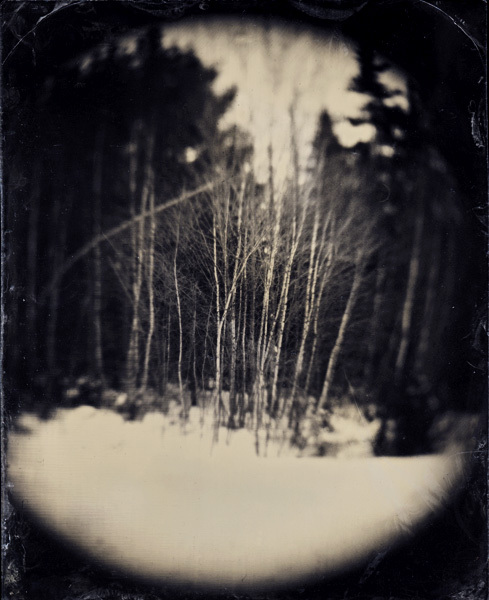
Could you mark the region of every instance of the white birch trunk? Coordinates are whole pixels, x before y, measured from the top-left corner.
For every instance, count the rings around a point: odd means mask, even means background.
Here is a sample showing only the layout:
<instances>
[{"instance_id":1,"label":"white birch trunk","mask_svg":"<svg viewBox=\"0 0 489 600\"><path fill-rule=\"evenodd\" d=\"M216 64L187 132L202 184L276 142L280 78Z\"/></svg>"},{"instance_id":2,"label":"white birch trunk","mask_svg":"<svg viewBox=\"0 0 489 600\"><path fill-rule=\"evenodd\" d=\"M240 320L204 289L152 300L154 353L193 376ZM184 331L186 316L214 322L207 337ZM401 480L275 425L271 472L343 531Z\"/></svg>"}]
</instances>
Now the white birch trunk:
<instances>
[{"instance_id":1,"label":"white birch trunk","mask_svg":"<svg viewBox=\"0 0 489 600\"><path fill-rule=\"evenodd\" d=\"M319 285L319 288L315 300L312 318L312 344L304 388L308 394L309 392L310 384L316 356L319 327L319 317L321 305L321 302L326 284L328 280L329 272L329 268L331 264L331 254L329 253L326 262L326 267Z\"/></svg>"},{"instance_id":2,"label":"white birch trunk","mask_svg":"<svg viewBox=\"0 0 489 600\"><path fill-rule=\"evenodd\" d=\"M254 403L255 423L259 426L258 422L262 409L263 398L265 387L265 365L267 358L268 350L271 346L271 336L268 331L269 327L269 320L270 298L273 279L275 272L275 264L279 248L280 230L282 220L283 204L283 198L279 197L277 202L275 201L274 186L274 177L272 163L272 150L269 146L269 174L270 211L272 222L272 237L270 251L270 256L267 267L264 286L263 301L260 323L259 334L256 346L257 354L257 359L254 390L253 389ZM276 312L275 320L278 317Z\"/></svg>"},{"instance_id":3,"label":"white birch trunk","mask_svg":"<svg viewBox=\"0 0 489 600\"><path fill-rule=\"evenodd\" d=\"M185 405L183 388L182 367L183 345L183 334L182 315L180 294L177 270L177 258L179 246L180 228L180 218L179 216L177 227L177 234L174 257L173 264L173 270L177 309L177 313L179 332L179 346L177 372L179 389L179 395L182 408L186 417L187 412L187 408Z\"/></svg>"},{"instance_id":4,"label":"white birch trunk","mask_svg":"<svg viewBox=\"0 0 489 600\"><path fill-rule=\"evenodd\" d=\"M149 236L147 252L148 263L147 272L148 305L149 319L149 323L146 341L145 353L140 387L143 392L145 391L148 383L149 368L151 353L151 349L155 326L154 286L154 273L156 220L154 212L155 204L154 179L154 175L151 169L150 176L150 181L148 182L149 190L149 209L151 214L149 228Z\"/></svg>"},{"instance_id":5,"label":"white birch trunk","mask_svg":"<svg viewBox=\"0 0 489 600\"><path fill-rule=\"evenodd\" d=\"M230 393L229 395L230 425L233 426L237 409L236 400L236 377L237 355L238 342L236 331L236 313L237 277L243 242L243 233L242 229L244 196L245 192L246 180L244 176L238 196L237 245L232 278L231 301L230 330L231 356L230 373ZM229 202L227 207L229 210Z\"/></svg>"},{"instance_id":6,"label":"white birch trunk","mask_svg":"<svg viewBox=\"0 0 489 600\"><path fill-rule=\"evenodd\" d=\"M220 303L220 284L217 260L217 228L215 215L213 215L212 224L213 250L213 266L214 280L216 292L216 335L215 358L215 378L214 401L214 405L217 409L220 413L221 399L222 380L221 369L221 337L222 329Z\"/></svg>"},{"instance_id":7,"label":"white birch trunk","mask_svg":"<svg viewBox=\"0 0 489 600\"><path fill-rule=\"evenodd\" d=\"M131 232L131 239L133 256L132 273L132 307L133 311L126 362L126 385L129 395L134 394L136 389L139 367L140 302L143 273L144 251L144 238L145 220L142 218L135 222ZM136 218L136 202L138 159L138 137L135 138L130 158L130 172L131 218ZM146 205L147 187L143 186L140 204L140 215L144 214Z\"/></svg>"},{"instance_id":8,"label":"white birch trunk","mask_svg":"<svg viewBox=\"0 0 489 600\"><path fill-rule=\"evenodd\" d=\"M311 240L309 258L309 264L306 287L306 298L301 336L298 354L296 361L291 392L292 398L295 398L299 377L302 372L306 341L308 336L311 323L314 303L314 297L317 275L316 252L316 247L318 223L317 215L315 215Z\"/></svg>"},{"instance_id":9,"label":"white birch trunk","mask_svg":"<svg viewBox=\"0 0 489 600\"><path fill-rule=\"evenodd\" d=\"M363 269L361 259L357 258L353 280L346 306L342 318L335 343L329 359L326 373L318 405L319 408L323 408L328 401L329 397L330 388L334 378L338 358L342 349L343 343L348 326L351 320L353 309L359 292L362 279Z\"/></svg>"}]
</instances>

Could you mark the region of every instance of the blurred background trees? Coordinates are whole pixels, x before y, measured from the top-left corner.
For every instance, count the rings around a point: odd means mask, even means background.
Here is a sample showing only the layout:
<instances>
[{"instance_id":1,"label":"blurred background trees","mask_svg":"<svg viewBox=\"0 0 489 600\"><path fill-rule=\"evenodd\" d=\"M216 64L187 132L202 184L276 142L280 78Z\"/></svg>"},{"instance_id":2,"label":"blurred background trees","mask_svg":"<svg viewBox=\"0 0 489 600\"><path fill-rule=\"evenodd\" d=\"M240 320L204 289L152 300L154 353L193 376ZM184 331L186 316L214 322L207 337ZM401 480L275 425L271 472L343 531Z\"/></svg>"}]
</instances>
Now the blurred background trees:
<instances>
[{"instance_id":1,"label":"blurred background trees","mask_svg":"<svg viewBox=\"0 0 489 600\"><path fill-rule=\"evenodd\" d=\"M336 138L330 116L325 111L318 120L316 137L306 174L299 171L293 106L289 115L291 162L285 181L278 181L273 166L274 144L269 147L269 181L258 183L252 168L253 144L246 132L235 126L224 130L219 123L233 101L233 89L218 97L211 89L217 72L204 67L192 52L162 47L160 26L139 34L110 38L50 73L39 73L14 113L9 114L8 128L16 137L6 141L11 161L8 180L8 218L12 248L8 258L10 284L8 336L13 342L6 361L13 388L26 402L50 408L70 400L66 390L87 389L77 400L103 404L113 391L123 409L134 416L148 404L162 408L173 393L187 412L191 404L215 403L219 420L234 427L252 423L257 426L284 418L292 427L311 409L324 412L354 400L366 415L382 415L384 426L378 439L379 452L411 452L422 445L435 412L456 405L458 389L450 387L450 363L460 330L450 328L452 307L457 305L457 280L465 261L459 183L436 147L431 124L413 83L409 82L406 108L397 101L404 93L388 87L382 79L388 66L368 44L359 44L359 73L350 88L365 96L364 117L352 121L352 126L374 125L373 140L345 149ZM389 437L389 421L399 425L395 441Z\"/></svg>"}]
</instances>

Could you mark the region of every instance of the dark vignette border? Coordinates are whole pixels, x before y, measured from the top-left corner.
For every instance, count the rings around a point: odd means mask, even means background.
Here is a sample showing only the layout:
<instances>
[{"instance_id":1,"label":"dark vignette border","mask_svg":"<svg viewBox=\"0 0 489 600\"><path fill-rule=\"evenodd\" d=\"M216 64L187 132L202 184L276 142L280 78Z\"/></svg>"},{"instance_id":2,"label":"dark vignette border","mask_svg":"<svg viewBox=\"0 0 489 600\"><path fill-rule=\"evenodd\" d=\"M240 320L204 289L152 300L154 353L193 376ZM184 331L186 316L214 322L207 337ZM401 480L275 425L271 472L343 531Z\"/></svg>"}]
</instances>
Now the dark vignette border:
<instances>
[{"instance_id":1,"label":"dark vignette border","mask_svg":"<svg viewBox=\"0 0 489 600\"><path fill-rule=\"evenodd\" d=\"M58 2L7 0L1 8L2 41L1 110L3 127L0 166L2 233L2 267L8 250L8 226L5 222L3 177L9 161L3 152L5 137L12 134L8 129L8 117L34 83L55 72L60 64L98 42L109 33L116 35L134 27L180 19L184 16L222 14L275 16L313 24L341 33L373 46L418 81L422 98L433 118L439 147L454 173L462 192L464 215L469 223L468 262L473 291L467 295L466 318L458 325L467 342L466 353L475 352L487 366L487 226L487 121L486 40L487 6L484 0L275 0L125 0L111 1L75 0ZM487 552L485 487L487 443L481 439L471 480L467 481L467 492L456 502L452 512L443 515L417 542L408 557L401 553L385 558L350 579L293 591L269 597L335 598L395 598L394 589L401 597L466 599L486 597L487 586L481 585L483 573L479 566L461 564L466 558L462 548L453 557L442 551L445 540L459 535L472 550L476 544L479 563L483 563ZM28 525L13 513L8 503L4 459L2 459L3 500L2 543L3 585L8 577L8 553L22 552L22 530ZM186 592L171 590L163 592L122 589L118 584L114 586L100 575L93 574L93 585L100 591L85 598L184 598ZM5 301L8 291L8 273L2 268L1 304L1 354L9 351L4 345ZM471 379L468 370L460 388L487 393L486 371ZM2 450L6 444L10 415L5 409L5 375L2 361L1 419L2 423ZM13 587L21 600L23 573L19 571ZM59 549L53 546L51 560L61 560ZM53 581L52 598L61 598L61 588L55 590ZM5 585L1 598L13 597ZM440 550L440 556L430 556L429 548ZM438 586L433 586L433 577L439 579Z\"/></svg>"}]
</instances>

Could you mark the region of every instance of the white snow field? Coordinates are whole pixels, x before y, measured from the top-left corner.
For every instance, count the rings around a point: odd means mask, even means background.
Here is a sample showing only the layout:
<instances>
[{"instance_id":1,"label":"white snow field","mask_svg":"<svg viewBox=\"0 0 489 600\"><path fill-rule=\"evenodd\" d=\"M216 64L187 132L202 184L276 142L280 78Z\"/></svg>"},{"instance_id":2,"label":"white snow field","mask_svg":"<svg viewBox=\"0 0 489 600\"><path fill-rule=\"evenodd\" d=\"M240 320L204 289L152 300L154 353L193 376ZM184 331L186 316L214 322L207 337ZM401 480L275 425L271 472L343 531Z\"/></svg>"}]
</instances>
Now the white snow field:
<instances>
[{"instance_id":1,"label":"white snow field","mask_svg":"<svg viewBox=\"0 0 489 600\"><path fill-rule=\"evenodd\" d=\"M135 576L156 582L183 583L210 588L243 590L285 585L314 576L330 576L365 562L416 532L426 519L442 508L462 483L465 466L462 453L400 458L336 458L298 457L289 452L269 452L267 457L256 456L254 435L246 429L228 433L215 442L212 428L200 425L196 410L185 429L158 413L147 414L143 421L127 422L113 412L83 406L76 409L58 411L53 419L46 421L25 414L19 422L22 431L12 433L9 439L8 476L13 496L50 531L91 558Z\"/></svg>"}]
</instances>

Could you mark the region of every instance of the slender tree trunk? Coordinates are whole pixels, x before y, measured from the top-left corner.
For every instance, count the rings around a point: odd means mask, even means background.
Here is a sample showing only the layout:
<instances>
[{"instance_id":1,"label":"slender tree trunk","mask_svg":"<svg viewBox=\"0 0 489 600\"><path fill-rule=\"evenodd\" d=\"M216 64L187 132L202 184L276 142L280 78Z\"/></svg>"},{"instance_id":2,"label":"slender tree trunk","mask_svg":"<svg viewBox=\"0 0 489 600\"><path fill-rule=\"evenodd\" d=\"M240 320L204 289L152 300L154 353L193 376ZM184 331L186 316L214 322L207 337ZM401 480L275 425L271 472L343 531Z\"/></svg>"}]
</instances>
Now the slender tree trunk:
<instances>
[{"instance_id":1,"label":"slender tree trunk","mask_svg":"<svg viewBox=\"0 0 489 600\"><path fill-rule=\"evenodd\" d=\"M209 304L209 308L207 317L205 334L204 341L204 347L202 361L202 369L201 373L202 389L206 389L206 368L207 356L209 333L209 328L213 306L212 305L212 297Z\"/></svg>"},{"instance_id":2,"label":"slender tree trunk","mask_svg":"<svg viewBox=\"0 0 489 600\"><path fill-rule=\"evenodd\" d=\"M216 365L215 372L215 389L214 393L215 401L214 403L220 420L223 407L222 398L222 367L221 360L222 340L222 336L224 324L222 317L217 323L216 342L216 354L215 361Z\"/></svg>"},{"instance_id":3,"label":"slender tree trunk","mask_svg":"<svg viewBox=\"0 0 489 600\"><path fill-rule=\"evenodd\" d=\"M252 299L249 298L249 270L247 264L243 271L243 281L241 287L241 297L240 312L241 324L240 333L241 355L241 391L238 403L238 419L240 427L245 425L245 414L249 407L247 402L248 386L248 377L250 372L253 378L253 365L248 362L253 360L253 355L249 359L247 351L248 344L253 345L254 341L254 323L252 314L250 326L248 328L248 314L250 299L253 304L253 296L255 289L253 285ZM252 212L248 203L248 209L245 216L244 237L244 247L243 254L245 254L248 248L249 238L249 230L250 222L253 223ZM254 273L253 267L255 258L254 254L251 259L251 269ZM253 307L249 309L253 312Z\"/></svg>"},{"instance_id":4,"label":"slender tree trunk","mask_svg":"<svg viewBox=\"0 0 489 600\"><path fill-rule=\"evenodd\" d=\"M179 246L180 230L180 216L178 217L177 232L173 265L173 269L177 309L177 313L179 332L179 345L178 360L177 373L178 377L179 393L181 405L184 411L185 417L187 413L187 407L185 406L183 389L182 368L183 344L183 334L182 315L180 295L177 271L177 258Z\"/></svg>"},{"instance_id":5,"label":"slender tree trunk","mask_svg":"<svg viewBox=\"0 0 489 600\"><path fill-rule=\"evenodd\" d=\"M299 377L302 372L306 341L308 336L311 323L314 303L314 296L316 285L317 274L316 247L318 223L317 215L315 215L311 240L309 258L309 265L307 277L304 315L299 348L295 366L291 394L292 398L295 398Z\"/></svg>"},{"instance_id":6,"label":"slender tree trunk","mask_svg":"<svg viewBox=\"0 0 489 600\"><path fill-rule=\"evenodd\" d=\"M272 162L273 161L271 145L269 148L269 176L270 210L272 225L272 237L270 251L270 257L267 266L264 286L263 301L257 345L257 367L256 378L254 388L254 395L255 421L259 427L259 421L262 409L263 395L265 387L265 366L267 359L267 347L271 348L271 341L268 329L269 327L269 321L270 299L272 288L273 279L275 274L275 264L279 248L280 234L280 229L282 221L283 202L283 198L279 197L277 203L275 199L274 188L274 176Z\"/></svg>"},{"instance_id":7,"label":"slender tree trunk","mask_svg":"<svg viewBox=\"0 0 489 600\"><path fill-rule=\"evenodd\" d=\"M316 296L312 319L312 345L309 359L309 363L304 388L308 394L310 390L310 384L316 356L319 330L319 315L324 291L329 275L329 270L331 263L331 252L329 252L327 257L325 269L319 285L319 289Z\"/></svg>"},{"instance_id":8,"label":"slender tree trunk","mask_svg":"<svg viewBox=\"0 0 489 600\"><path fill-rule=\"evenodd\" d=\"M225 186L224 192L223 223L217 230L221 235L221 249L223 261L223 275L222 279L223 295L223 303L225 303L229 296L229 290L230 286L229 277L229 226L230 208L229 189ZM222 329L220 339L221 344L220 353L221 385L219 391L220 395L219 397L220 401L219 408L224 410L224 416L230 417L229 394L227 397L226 405L224 405L222 392L226 367L229 375L229 365L224 362L227 357L226 348L226 343L228 336L228 323L227 312L223 307L222 314Z\"/></svg>"},{"instance_id":9,"label":"slender tree trunk","mask_svg":"<svg viewBox=\"0 0 489 600\"><path fill-rule=\"evenodd\" d=\"M236 308L233 300L231 307L230 313L230 324L229 331L230 335L231 351L230 371L229 410L230 410L229 421L230 426L235 426L235 419L237 411L236 394L236 376L237 354L237 350L238 346L236 330Z\"/></svg>"},{"instance_id":10,"label":"slender tree trunk","mask_svg":"<svg viewBox=\"0 0 489 600\"><path fill-rule=\"evenodd\" d=\"M212 227L213 245L213 264L214 280L216 292L216 336L215 359L215 376L214 403L217 407L218 412L220 413L222 399L221 394L222 386L221 363L221 335L222 331L220 301L220 285L217 258L217 228L215 215L213 215Z\"/></svg>"},{"instance_id":11,"label":"slender tree trunk","mask_svg":"<svg viewBox=\"0 0 489 600\"><path fill-rule=\"evenodd\" d=\"M126 362L126 389L130 395L134 394L137 384L139 365L139 344L140 322L140 300L143 274L145 218L135 221L131 231L131 237L133 258L132 269L132 318ZM139 144L138 136L135 137L133 150L130 157L130 169L131 217L136 218L136 200ZM147 185L144 185L141 195L140 210L142 216L145 212L147 197Z\"/></svg>"},{"instance_id":12,"label":"slender tree trunk","mask_svg":"<svg viewBox=\"0 0 489 600\"><path fill-rule=\"evenodd\" d=\"M283 283L279 303L279 312L281 306L281 315L278 325L277 340L274 366L272 380L270 405L273 411L277 405L277 410L281 412L278 403L278 383L284 333L286 321L291 277L293 265L302 235L308 207L309 197L300 198L299 188L299 165L294 116L294 112L292 107L290 112L291 120L291 139L294 177L293 182L293 192L291 244L286 263ZM271 332L273 334L274 326Z\"/></svg>"},{"instance_id":13,"label":"slender tree trunk","mask_svg":"<svg viewBox=\"0 0 489 600\"><path fill-rule=\"evenodd\" d=\"M102 258L100 245L96 245L93 250L94 266L93 301L94 351L95 373L101 384L103 390L105 387L103 352L102 325ZM102 200L103 170L105 131L104 124L96 136L93 168L94 170L93 186L94 204L94 236L99 236L102 231L102 209L101 204Z\"/></svg>"},{"instance_id":14,"label":"slender tree trunk","mask_svg":"<svg viewBox=\"0 0 489 600\"><path fill-rule=\"evenodd\" d=\"M258 368L257 343L256 332L257 323L256 322L256 316L257 306L256 295L257 291L252 279L251 288L251 301L250 324L250 346L249 350L250 362L250 381L253 387L257 378ZM256 398L254 398L254 390L250 388L249 392L251 397L251 401L248 408L251 412L253 406L256 404ZM256 256L253 256L252 261L252 276L256 278Z\"/></svg>"},{"instance_id":15,"label":"slender tree trunk","mask_svg":"<svg viewBox=\"0 0 489 600\"><path fill-rule=\"evenodd\" d=\"M247 342L246 344L247 326L247 312L248 304L247 293L248 289L246 268L244 272L243 295L243 301L242 299L243 309L241 331L241 344L242 378L241 392L238 410L238 418L241 427L244 423L244 413L246 404L247 384L247 355L246 350Z\"/></svg>"},{"instance_id":16,"label":"slender tree trunk","mask_svg":"<svg viewBox=\"0 0 489 600\"><path fill-rule=\"evenodd\" d=\"M272 380L270 405L273 411L275 409L279 395L278 392L278 383L283 342L287 313L290 284L292 269L293 264L297 250L300 236L299 232L290 250L285 270L282 288L280 296L278 313L280 316L278 323L276 350L274 354L274 362ZM271 352L267 348L267 356Z\"/></svg>"},{"instance_id":17,"label":"slender tree trunk","mask_svg":"<svg viewBox=\"0 0 489 600\"><path fill-rule=\"evenodd\" d=\"M226 413L229 413L229 407L225 407L222 401L222 384L219 389L217 380L219 375L222 382L222 363L221 358L222 354L222 342L225 338L227 318L231 307L231 302L237 281L237 279L233 283L230 289L226 300L222 307L222 311L220 319L217 325L216 344L216 381L218 405L219 414L224 407Z\"/></svg>"},{"instance_id":18,"label":"slender tree trunk","mask_svg":"<svg viewBox=\"0 0 489 600\"><path fill-rule=\"evenodd\" d=\"M421 381L425 381L428 383L429 376L428 369L428 352L434 350L433 345L439 341L433 339L433 325L435 314L437 287L440 269L439 258L440 254L439 249L439 233L436 231L432 244L431 261L426 284L426 293L418 345L416 353L415 366L415 372Z\"/></svg>"},{"instance_id":19,"label":"slender tree trunk","mask_svg":"<svg viewBox=\"0 0 489 600\"><path fill-rule=\"evenodd\" d=\"M152 343L155 325L154 283L155 242L156 224L156 219L154 211L155 205L154 174L152 170L148 173L150 180L148 183L149 208L150 212L149 236L147 252L148 265L147 270L148 309L149 315L149 324L146 342L145 352L141 382L141 389L144 393L147 387Z\"/></svg>"},{"instance_id":20,"label":"slender tree trunk","mask_svg":"<svg viewBox=\"0 0 489 600\"><path fill-rule=\"evenodd\" d=\"M166 391L168 385L170 368L171 348L171 306L168 307L167 322L166 330L165 351L164 378L163 380L164 386L164 390Z\"/></svg>"},{"instance_id":21,"label":"slender tree trunk","mask_svg":"<svg viewBox=\"0 0 489 600\"><path fill-rule=\"evenodd\" d=\"M287 264L287 269L284 278L282 289L283 302L281 303L280 318L278 324L277 341L275 347L275 351L273 354L273 367L271 391L270 404L270 408L273 412L277 407L276 407L279 396L278 384L283 340L287 313L289 288L290 288L290 270ZM270 353L268 350L267 354L269 357Z\"/></svg>"},{"instance_id":22,"label":"slender tree trunk","mask_svg":"<svg viewBox=\"0 0 489 600\"><path fill-rule=\"evenodd\" d=\"M343 344L347 328L351 320L353 310L360 288L363 272L362 260L357 256L353 281L345 309L342 318L336 340L332 351L329 360L321 394L320 397L318 407L321 408L325 407L328 401L329 397L330 388L333 381L337 363Z\"/></svg>"},{"instance_id":23,"label":"slender tree trunk","mask_svg":"<svg viewBox=\"0 0 489 600\"><path fill-rule=\"evenodd\" d=\"M238 342L236 330L236 302L237 292L236 288L237 282L237 277L243 244L243 233L242 229L243 217L243 208L246 183L246 178L243 177L238 195L237 235L237 247L234 261L234 265L231 284L232 288L229 292L231 294L230 311L230 335L231 353L230 376L229 408L230 412L229 417L229 426L235 426L235 419L237 410L236 395L236 378L237 358ZM229 213L229 202L226 209ZM227 274L227 259L225 267ZM243 267L245 270L246 266L244 263ZM227 250L225 254L227 257Z\"/></svg>"},{"instance_id":24,"label":"slender tree trunk","mask_svg":"<svg viewBox=\"0 0 489 600\"><path fill-rule=\"evenodd\" d=\"M236 301L237 305L236 310L236 341L237 347L236 352L237 356L236 363L236 390L237 414L239 411L240 399L242 388L242 378L241 363L242 359L241 346L243 320L243 316L245 297L245 292L244 288L246 275L246 267L243 273L243 279L238 288L236 295L237 300Z\"/></svg>"},{"instance_id":25,"label":"slender tree trunk","mask_svg":"<svg viewBox=\"0 0 489 600\"><path fill-rule=\"evenodd\" d=\"M198 404L198 394L197 359L196 335L197 319L197 286L194 284L193 297L193 310L192 321L191 340L192 362L191 384L192 398L192 405L197 406Z\"/></svg>"},{"instance_id":26,"label":"slender tree trunk","mask_svg":"<svg viewBox=\"0 0 489 600\"><path fill-rule=\"evenodd\" d=\"M217 325L216 346L216 373L220 374L222 380L221 363L221 359L222 341L225 337L225 330L227 319L231 306L232 300L236 291L236 287L238 283L251 254L255 250L251 249L243 258L243 261L240 268L235 272L231 286L228 290L228 294L222 306L222 311L220 314L220 319ZM221 398L218 407L219 413L223 407Z\"/></svg>"},{"instance_id":27,"label":"slender tree trunk","mask_svg":"<svg viewBox=\"0 0 489 600\"><path fill-rule=\"evenodd\" d=\"M408 279L402 314L401 337L395 365L395 379L397 383L400 383L404 374L408 350L411 340L411 332L414 304L420 268L420 259L422 243L422 235L424 220L424 213L418 212L416 219L414 239L410 262Z\"/></svg>"}]
</instances>

